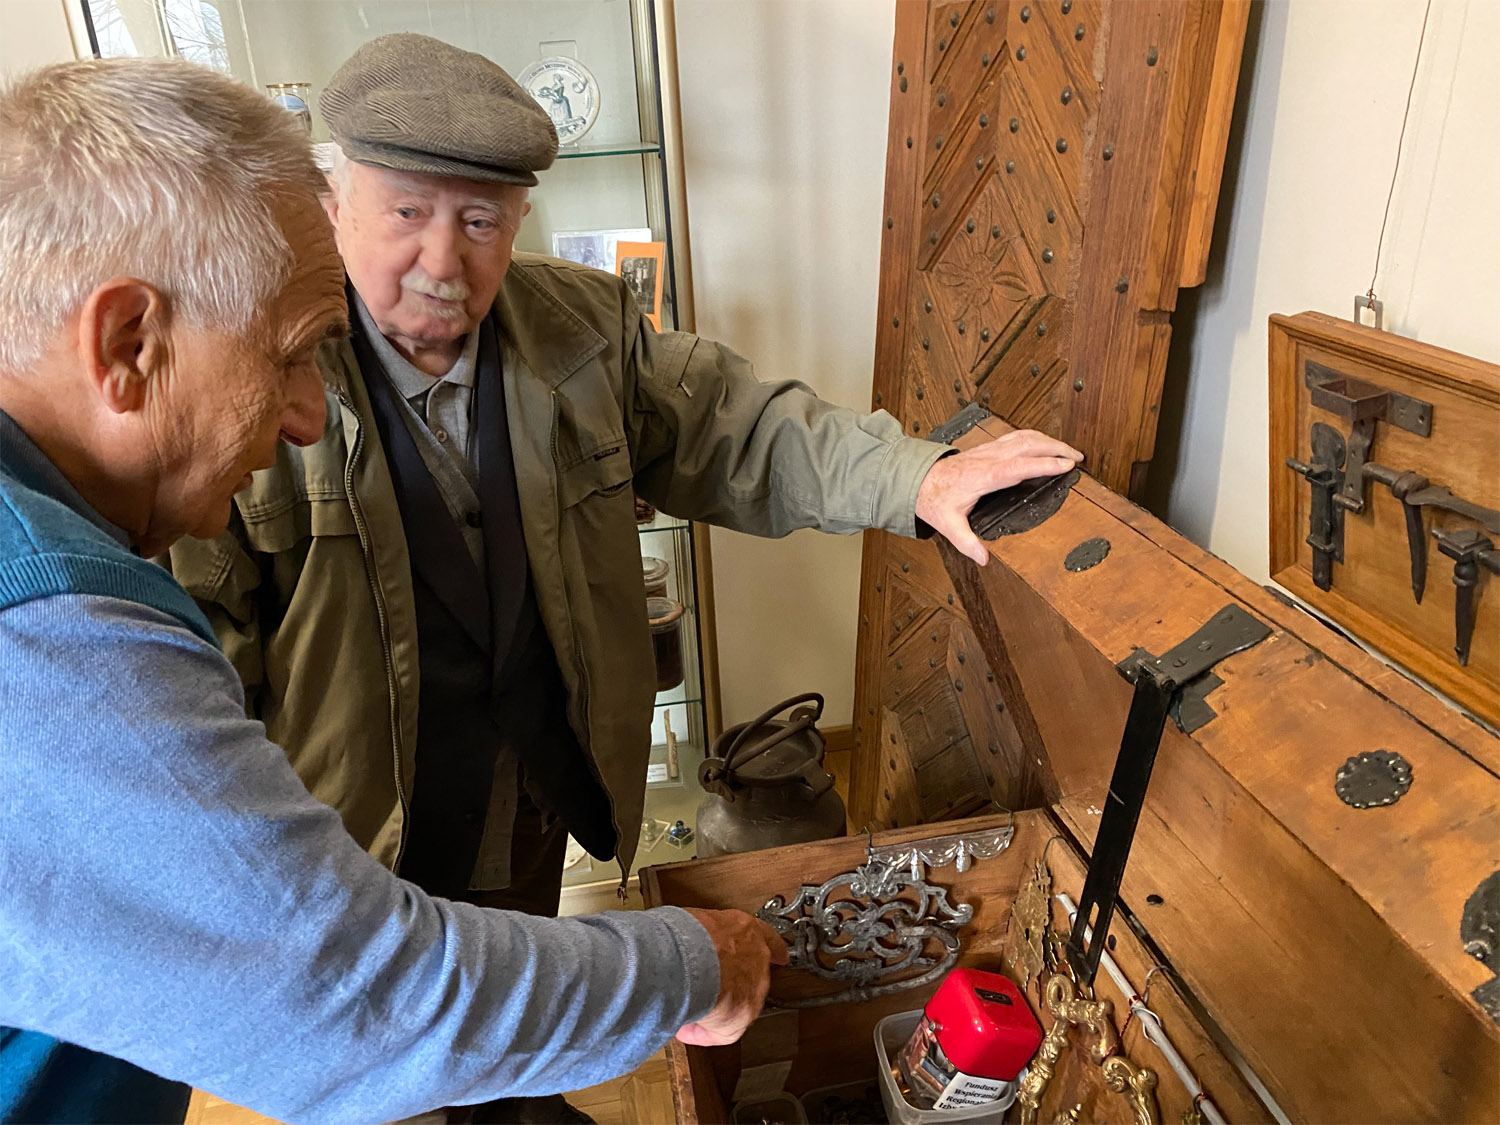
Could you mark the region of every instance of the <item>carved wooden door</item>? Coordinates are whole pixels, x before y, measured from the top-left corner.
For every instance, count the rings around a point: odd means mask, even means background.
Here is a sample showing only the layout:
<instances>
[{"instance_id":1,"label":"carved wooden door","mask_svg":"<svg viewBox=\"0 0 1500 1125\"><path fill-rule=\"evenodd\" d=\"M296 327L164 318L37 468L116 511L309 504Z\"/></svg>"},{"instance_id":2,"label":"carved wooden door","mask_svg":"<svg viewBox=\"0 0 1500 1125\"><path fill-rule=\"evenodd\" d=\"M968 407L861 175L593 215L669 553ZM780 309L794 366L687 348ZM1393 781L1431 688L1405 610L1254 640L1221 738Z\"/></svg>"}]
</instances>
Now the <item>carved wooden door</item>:
<instances>
[{"instance_id":1,"label":"carved wooden door","mask_svg":"<svg viewBox=\"0 0 1500 1125\"><path fill-rule=\"evenodd\" d=\"M1120 492L1138 491L1152 453L1176 290L1202 281L1248 12L1248 0L897 0L874 398L920 437L974 401L1013 424L1059 435L1087 454L1086 470ZM933 546L872 531L865 540L857 673L852 823L887 826L958 816L992 800L1012 809L1038 804L1052 788L1045 766L1024 748L1035 741L1023 698L1007 689L1004 670L987 668Z\"/></svg>"}]
</instances>

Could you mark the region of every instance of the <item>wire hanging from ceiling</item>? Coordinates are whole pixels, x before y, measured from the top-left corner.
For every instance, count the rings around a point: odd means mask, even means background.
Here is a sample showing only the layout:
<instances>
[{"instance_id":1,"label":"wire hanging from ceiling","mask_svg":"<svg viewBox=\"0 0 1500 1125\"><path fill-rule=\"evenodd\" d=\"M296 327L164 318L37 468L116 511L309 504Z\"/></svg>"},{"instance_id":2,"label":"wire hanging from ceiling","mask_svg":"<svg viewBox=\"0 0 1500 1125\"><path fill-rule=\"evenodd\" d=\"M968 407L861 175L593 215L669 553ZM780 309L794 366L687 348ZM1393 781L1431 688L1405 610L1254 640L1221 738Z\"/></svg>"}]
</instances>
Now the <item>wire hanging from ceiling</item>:
<instances>
[{"instance_id":1,"label":"wire hanging from ceiling","mask_svg":"<svg viewBox=\"0 0 1500 1125\"><path fill-rule=\"evenodd\" d=\"M1375 288L1383 242L1394 192L1411 104L1433 0L1427 0L1415 59L1399 136L1391 182L1378 240L1371 282L1367 295L1368 308L1375 308L1376 292Z\"/></svg>"}]
</instances>

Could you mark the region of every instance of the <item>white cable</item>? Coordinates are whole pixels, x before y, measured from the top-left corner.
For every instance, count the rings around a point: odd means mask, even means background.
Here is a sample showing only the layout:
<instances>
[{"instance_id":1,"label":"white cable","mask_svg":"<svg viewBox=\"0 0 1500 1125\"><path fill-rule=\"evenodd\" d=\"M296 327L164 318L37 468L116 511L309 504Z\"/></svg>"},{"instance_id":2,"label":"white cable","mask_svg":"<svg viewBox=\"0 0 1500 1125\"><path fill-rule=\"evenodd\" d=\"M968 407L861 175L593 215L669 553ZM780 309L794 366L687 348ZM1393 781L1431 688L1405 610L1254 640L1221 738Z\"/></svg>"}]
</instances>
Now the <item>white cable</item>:
<instances>
[{"instance_id":1,"label":"white cable","mask_svg":"<svg viewBox=\"0 0 1500 1125\"><path fill-rule=\"evenodd\" d=\"M1157 1014L1146 1006L1117 964L1107 951L1101 951L1101 964L1127 1000L1130 1013L1140 1019L1146 1038L1156 1046L1182 1082L1206 1121L1214 1125L1227 1125L1226 1120L1206 1093L1191 1070L1168 1038ZM1067 913L1071 921L1076 921L1077 907L1066 893L1060 893L1055 896ZM1091 938L1091 927L1084 930L1085 942Z\"/></svg>"}]
</instances>

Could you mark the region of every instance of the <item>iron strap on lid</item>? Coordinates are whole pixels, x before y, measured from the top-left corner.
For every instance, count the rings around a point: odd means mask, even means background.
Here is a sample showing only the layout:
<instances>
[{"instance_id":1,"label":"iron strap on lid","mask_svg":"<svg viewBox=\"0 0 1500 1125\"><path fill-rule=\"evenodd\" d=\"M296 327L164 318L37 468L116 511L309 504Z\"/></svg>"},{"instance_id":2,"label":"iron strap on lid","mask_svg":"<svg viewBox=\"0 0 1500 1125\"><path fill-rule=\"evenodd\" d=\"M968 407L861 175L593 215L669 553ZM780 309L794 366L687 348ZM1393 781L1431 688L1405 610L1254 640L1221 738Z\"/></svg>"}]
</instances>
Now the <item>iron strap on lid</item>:
<instances>
[{"instance_id":1,"label":"iron strap on lid","mask_svg":"<svg viewBox=\"0 0 1500 1125\"><path fill-rule=\"evenodd\" d=\"M1136 685L1076 917L1066 949L1067 960L1081 983L1091 985L1095 977L1167 718L1192 682L1208 675L1214 664L1267 638L1273 630L1235 603L1215 613L1210 621L1158 659L1140 649L1120 665L1120 671ZM1200 708L1208 708L1199 692L1196 701Z\"/></svg>"}]
</instances>

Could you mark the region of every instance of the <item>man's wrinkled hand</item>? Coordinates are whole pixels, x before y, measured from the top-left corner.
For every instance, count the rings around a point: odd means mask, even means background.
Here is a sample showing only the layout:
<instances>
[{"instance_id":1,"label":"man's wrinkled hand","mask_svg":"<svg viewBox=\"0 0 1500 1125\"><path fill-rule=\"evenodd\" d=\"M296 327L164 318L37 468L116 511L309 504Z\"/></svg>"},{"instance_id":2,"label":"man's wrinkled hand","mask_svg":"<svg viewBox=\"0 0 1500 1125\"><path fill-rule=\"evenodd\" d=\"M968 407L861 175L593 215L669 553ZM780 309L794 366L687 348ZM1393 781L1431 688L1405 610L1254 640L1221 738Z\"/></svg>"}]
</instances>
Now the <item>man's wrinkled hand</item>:
<instances>
[{"instance_id":1,"label":"man's wrinkled hand","mask_svg":"<svg viewBox=\"0 0 1500 1125\"><path fill-rule=\"evenodd\" d=\"M675 1037L683 1043L700 1046L716 1046L736 1042L761 1011L770 984L770 964L788 964L788 953L783 939L771 926L739 910L706 910L689 908L688 912L709 934L719 958L721 986L717 1004L703 1019L683 1026Z\"/></svg>"},{"instance_id":2,"label":"man's wrinkled hand","mask_svg":"<svg viewBox=\"0 0 1500 1125\"><path fill-rule=\"evenodd\" d=\"M938 460L931 466L917 493L916 515L981 567L989 561L989 550L971 528L967 517L982 496L1033 478L1054 476L1069 471L1083 460L1083 454L1062 442L1032 430L1013 431L984 444Z\"/></svg>"}]
</instances>

